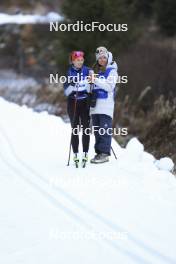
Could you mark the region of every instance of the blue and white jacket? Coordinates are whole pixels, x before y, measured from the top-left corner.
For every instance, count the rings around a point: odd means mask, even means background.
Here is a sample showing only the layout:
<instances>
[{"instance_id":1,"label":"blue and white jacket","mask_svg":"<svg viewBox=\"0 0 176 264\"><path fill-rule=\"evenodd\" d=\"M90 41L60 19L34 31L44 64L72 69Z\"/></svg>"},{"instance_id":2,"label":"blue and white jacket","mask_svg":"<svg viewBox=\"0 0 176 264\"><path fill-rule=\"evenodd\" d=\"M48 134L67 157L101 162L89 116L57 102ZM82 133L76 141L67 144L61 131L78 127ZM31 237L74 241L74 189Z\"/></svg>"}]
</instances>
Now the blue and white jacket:
<instances>
[{"instance_id":1,"label":"blue and white jacket","mask_svg":"<svg viewBox=\"0 0 176 264\"><path fill-rule=\"evenodd\" d=\"M90 85L86 77L89 76L89 68L83 65L81 69L74 68L76 67L72 66L74 65L70 66L67 75L67 81L64 85L64 93L67 97L71 98L75 98L77 93L77 100L81 100L87 98L88 96L88 92L90 89ZM77 92L78 90L78 94Z\"/></svg>"},{"instance_id":2,"label":"blue and white jacket","mask_svg":"<svg viewBox=\"0 0 176 264\"><path fill-rule=\"evenodd\" d=\"M115 89L118 78L118 74L117 72L118 68L117 63L113 61L112 54L113 53L109 52L108 64L107 64L105 72L99 72L97 78L95 78L94 85L94 91L96 92L97 102L95 107L90 109L90 113L93 114L105 114L113 118L114 106L114 99Z\"/></svg>"}]
</instances>

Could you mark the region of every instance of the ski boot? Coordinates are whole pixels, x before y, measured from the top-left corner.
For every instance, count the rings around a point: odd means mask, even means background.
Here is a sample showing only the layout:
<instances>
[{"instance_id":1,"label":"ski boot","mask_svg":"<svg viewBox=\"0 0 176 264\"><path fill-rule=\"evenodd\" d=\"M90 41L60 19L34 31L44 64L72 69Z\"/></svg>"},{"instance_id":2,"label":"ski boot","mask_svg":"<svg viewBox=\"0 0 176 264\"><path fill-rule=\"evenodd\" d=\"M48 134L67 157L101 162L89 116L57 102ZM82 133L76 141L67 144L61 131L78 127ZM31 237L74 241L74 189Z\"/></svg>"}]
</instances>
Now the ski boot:
<instances>
[{"instance_id":1,"label":"ski boot","mask_svg":"<svg viewBox=\"0 0 176 264\"><path fill-rule=\"evenodd\" d=\"M82 167L85 168L88 160L88 155L85 151L82 158Z\"/></svg>"},{"instance_id":2,"label":"ski boot","mask_svg":"<svg viewBox=\"0 0 176 264\"><path fill-rule=\"evenodd\" d=\"M75 153L73 160L75 164L76 168L80 167L79 166L79 162L78 153Z\"/></svg>"}]
</instances>

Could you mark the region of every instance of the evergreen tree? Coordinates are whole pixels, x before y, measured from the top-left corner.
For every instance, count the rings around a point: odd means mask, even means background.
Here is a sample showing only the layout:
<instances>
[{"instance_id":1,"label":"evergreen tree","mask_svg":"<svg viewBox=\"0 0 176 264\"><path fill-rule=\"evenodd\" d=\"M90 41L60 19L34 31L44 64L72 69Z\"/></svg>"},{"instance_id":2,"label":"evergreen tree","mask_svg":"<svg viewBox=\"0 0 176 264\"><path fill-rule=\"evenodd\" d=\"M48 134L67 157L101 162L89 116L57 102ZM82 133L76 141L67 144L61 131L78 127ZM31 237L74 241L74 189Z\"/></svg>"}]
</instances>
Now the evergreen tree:
<instances>
[{"instance_id":1,"label":"evergreen tree","mask_svg":"<svg viewBox=\"0 0 176 264\"><path fill-rule=\"evenodd\" d=\"M65 61L67 61L68 53L72 50L82 50L86 52L87 56L87 63L92 64L94 61L94 56L95 48L99 46L105 46L113 52L116 57L119 53L119 51L129 47L128 46L133 42L136 37L138 33L137 21L136 14L135 4L132 0L130 4L128 0L102 0L92 1L82 0L78 0L74 2L71 0L65 0L62 5L62 13L65 19L64 23L75 23L78 21L83 21L85 24L94 21L102 23L106 25L110 23L111 24L128 24L128 32L120 32L112 31L114 32L96 30L93 32L82 31L84 32L67 31L59 33L59 52L58 56L59 64L61 68L65 68Z\"/></svg>"},{"instance_id":2,"label":"evergreen tree","mask_svg":"<svg viewBox=\"0 0 176 264\"><path fill-rule=\"evenodd\" d=\"M176 0L156 0L155 9L158 25L160 26L161 30L165 35L170 36L174 36L176 33Z\"/></svg>"}]
</instances>

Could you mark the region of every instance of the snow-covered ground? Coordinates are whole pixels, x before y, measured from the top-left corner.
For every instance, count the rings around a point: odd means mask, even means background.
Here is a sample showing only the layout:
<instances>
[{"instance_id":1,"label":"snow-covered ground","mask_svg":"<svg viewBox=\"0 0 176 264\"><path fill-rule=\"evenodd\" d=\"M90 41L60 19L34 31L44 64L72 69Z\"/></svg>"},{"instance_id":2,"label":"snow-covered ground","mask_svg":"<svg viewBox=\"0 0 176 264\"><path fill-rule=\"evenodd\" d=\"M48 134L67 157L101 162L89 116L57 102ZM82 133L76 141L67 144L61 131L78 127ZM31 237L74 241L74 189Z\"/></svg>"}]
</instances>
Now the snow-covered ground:
<instances>
[{"instance_id":1,"label":"snow-covered ground","mask_svg":"<svg viewBox=\"0 0 176 264\"><path fill-rule=\"evenodd\" d=\"M118 161L112 156L110 162L102 165L88 164L85 169L76 169L71 163L70 168L66 166L68 154L70 131L70 126L57 117L49 115L45 112L39 114L24 106L20 107L12 103L7 102L0 97L0 231L0 263L7 264L32 263L53 264L57 263L68 264L72 263L81 264L92 264L96 263L107 264L151 263L155 264L170 263L176 263L176 253L175 249L176 239L176 181L174 175L166 170L169 165L171 170L173 165L170 160L156 161L153 156L143 150L143 145L135 138L131 140L124 150L113 140L113 146L118 156ZM91 142L90 158L93 155L93 136Z\"/></svg>"},{"instance_id":2,"label":"snow-covered ground","mask_svg":"<svg viewBox=\"0 0 176 264\"><path fill-rule=\"evenodd\" d=\"M3 97L9 101L16 103L20 105L27 105L32 108L36 111L39 112L46 111L50 114L56 114L58 115L62 110L58 103L54 105L52 103L48 102L42 102L41 97L37 96L38 92L40 94L41 89L46 85L49 92L53 91L51 92L53 93L60 90L61 88L57 86L53 86L49 84L48 83L48 79L43 79L43 83L40 82L32 77L28 77L24 75L15 73L15 72L16 71L4 69L6 70L0 70L0 93Z\"/></svg>"},{"instance_id":3,"label":"snow-covered ground","mask_svg":"<svg viewBox=\"0 0 176 264\"><path fill-rule=\"evenodd\" d=\"M62 21L63 17L57 13L53 12L50 12L44 16L40 15L36 15L32 14L27 15L21 14L11 15L3 13L0 13L0 25L7 24L40 24L54 22Z\"/></svg>"}]
</instances>

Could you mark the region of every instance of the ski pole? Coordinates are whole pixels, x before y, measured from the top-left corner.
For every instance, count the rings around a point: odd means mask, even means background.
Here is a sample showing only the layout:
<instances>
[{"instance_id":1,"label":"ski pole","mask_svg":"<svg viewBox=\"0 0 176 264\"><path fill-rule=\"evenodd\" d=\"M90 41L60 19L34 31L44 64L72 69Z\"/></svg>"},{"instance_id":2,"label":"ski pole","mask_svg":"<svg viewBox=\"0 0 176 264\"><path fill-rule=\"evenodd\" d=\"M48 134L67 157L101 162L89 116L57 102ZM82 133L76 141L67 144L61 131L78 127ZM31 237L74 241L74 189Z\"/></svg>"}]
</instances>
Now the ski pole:
<instances>
[{"instance_id":1,"label":"ski pole","mask_svg":"<svg viewBox=\"0 0 176 264\"><path fill-rule=\"evenodd\" d=\"M91 82L90 84L90 88L88 100L89 100L88 103L89 114L90 118L90 123L91 121L90 108L91 104L91 100L92 92L94 88L94 83ZM94 71L92 70L89 71L89 76L94 74Z\"/></svg>"},{"instance_id":2,"label":"ski pole","mask_svg":"<svg viewBox=\"0 0 176 264\"><path fill-rule=\"evenodd\" d=\"M116 160L117 158L117 157L114 150L112 146L111 145L111 149L115 158Z\"/></svg>"},{"instance_id":3,"label":"ski pole","mask_svg":"<svg viewBox=\"0 0 176 264\"><path fill-rule=\"evenodd\" d=\"M76 99L75 97L74 107L73 122L73 128L74 126L76 115L77 100L78 94L78 86L77 84ZM71 132L70 144L69 149L69 153L67 166L71 165L70 164L71 149L72 143L73 132Z\"/></svg>"}]
</instances>

